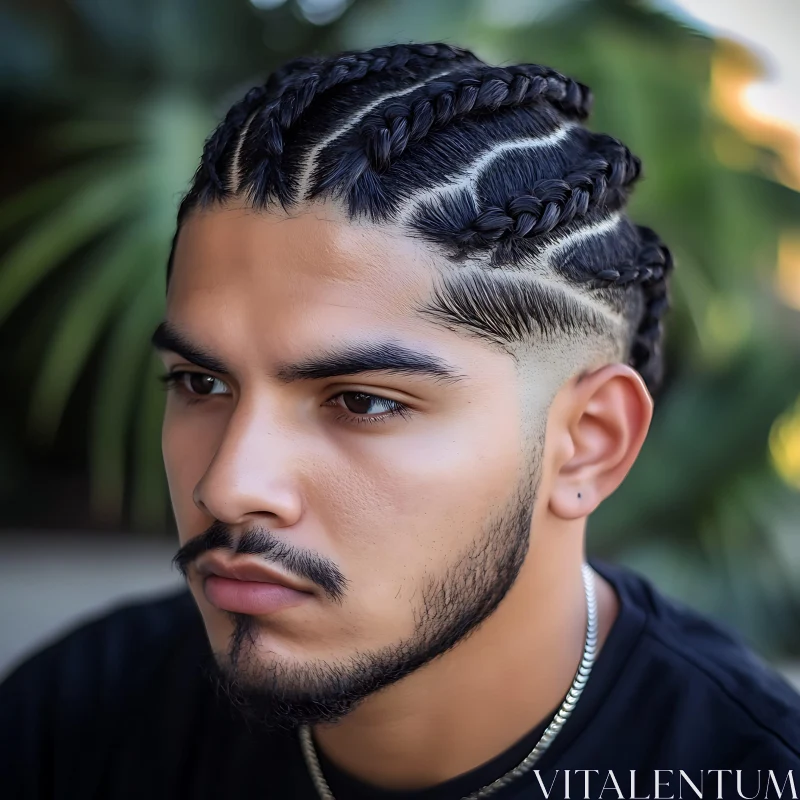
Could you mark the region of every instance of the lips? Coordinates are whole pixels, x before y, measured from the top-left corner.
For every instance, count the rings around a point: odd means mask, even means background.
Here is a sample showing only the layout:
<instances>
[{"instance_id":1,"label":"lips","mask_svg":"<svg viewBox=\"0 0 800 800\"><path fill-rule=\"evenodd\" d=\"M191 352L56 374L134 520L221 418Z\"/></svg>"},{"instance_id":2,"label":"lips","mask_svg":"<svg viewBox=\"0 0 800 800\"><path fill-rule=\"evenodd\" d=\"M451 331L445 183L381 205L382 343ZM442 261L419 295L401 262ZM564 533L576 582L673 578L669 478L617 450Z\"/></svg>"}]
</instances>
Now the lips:
<instances>
[{"instance_id":1,"label":"lips","mask_svg":"<svg viewBox=\"0 0 800 800\"><path fill-rule=\"evenodd\" d=\"M203 591L209 602L221 610L253 615L269 614L298 605L312 598L313 594L266 564L247 561L225 562L218 558L212 557L198 564L197 570L203 579Z\"/></svg>"},{"instance_id":2,"label":"lips","mask_svg":"<svg viewBox=\"0 0 800 800\"><path fill-rule=\"evenodd\" d=\"M198 572L205 577L211 574L234 580L258 582L275 584L299 591L307 591L291 579L283 575L266 564L240 560L234 561L224 561L215 557L210 557L198 565Z\"/></svg>"}]
</instances>

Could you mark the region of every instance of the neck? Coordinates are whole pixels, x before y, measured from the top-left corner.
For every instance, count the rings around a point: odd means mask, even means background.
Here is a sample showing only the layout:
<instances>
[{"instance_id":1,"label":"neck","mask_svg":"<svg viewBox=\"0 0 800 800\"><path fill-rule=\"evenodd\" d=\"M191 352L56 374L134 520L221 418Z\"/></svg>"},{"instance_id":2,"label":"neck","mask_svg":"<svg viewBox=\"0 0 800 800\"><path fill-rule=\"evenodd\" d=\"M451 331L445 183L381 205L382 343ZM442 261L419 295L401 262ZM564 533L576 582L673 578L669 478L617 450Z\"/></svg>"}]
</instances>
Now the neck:
<instances>
[{"instance_id":1,"label":"neck","mask_svg":"<svg viewBox=\"0 0 800 800\"><path fill-rule=\"evenodd\" d=\"M586 632L586 600L581 571L583 537L567 538L562 559L554 559L552 540L548 542L546 555L533 545L516 583L490 618L449 652L394 685L368 698L339 723L317 726L314 731L315 745L343 770L368 783L385 789L412 790L433 786L472 769L503 752L545 720L559 707L570 687L583 654ZM602 644L616 614L615 595L606 583L597 578L598 646Z\"/></svg>"}]
</instances>

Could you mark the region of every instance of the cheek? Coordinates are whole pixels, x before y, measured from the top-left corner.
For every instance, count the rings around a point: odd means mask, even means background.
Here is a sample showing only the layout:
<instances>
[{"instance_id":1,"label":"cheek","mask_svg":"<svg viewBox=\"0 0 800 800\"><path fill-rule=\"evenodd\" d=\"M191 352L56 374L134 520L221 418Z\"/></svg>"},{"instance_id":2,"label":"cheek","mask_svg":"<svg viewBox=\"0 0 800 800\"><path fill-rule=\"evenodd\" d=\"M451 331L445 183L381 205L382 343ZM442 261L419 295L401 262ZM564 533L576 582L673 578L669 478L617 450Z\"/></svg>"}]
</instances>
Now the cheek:
<instances>
[{"instance_id":1,"label":"cheek","mask_svg":"<svg viewBox=\"0 0 800 800\"><path fill-rule=\"evenodd\" d=\"M194 503L192 493L209 466L224 433L225 421L212 416L195 413L188 414L178 407L176 399L170 398L167 403L162 430L162 450L170 495L181 542L201 532L208 524L207 518Z\"/></svg>"},{"instance_id":2,"label":"cheek","mask_svg":"<svg viewBox=\"0 0 800 800\"><path fill-rule=\"evenodd\" d=\"M446 564L482 532L482 526L493 510L505 505L516 490L521 460L517 411L511 400L489 420L481 419L483 403L476 403L457 417L418 418L398 427L397 434L361 437L340 450L340 459L335 468L321 471L308 490L316 494L309 504L321 516L321 527L337 540L333 545L349 567L358 571L359 584L393 597L402 585L417 584L423 574L439 574Z\"/></svg>"}]
</instances>

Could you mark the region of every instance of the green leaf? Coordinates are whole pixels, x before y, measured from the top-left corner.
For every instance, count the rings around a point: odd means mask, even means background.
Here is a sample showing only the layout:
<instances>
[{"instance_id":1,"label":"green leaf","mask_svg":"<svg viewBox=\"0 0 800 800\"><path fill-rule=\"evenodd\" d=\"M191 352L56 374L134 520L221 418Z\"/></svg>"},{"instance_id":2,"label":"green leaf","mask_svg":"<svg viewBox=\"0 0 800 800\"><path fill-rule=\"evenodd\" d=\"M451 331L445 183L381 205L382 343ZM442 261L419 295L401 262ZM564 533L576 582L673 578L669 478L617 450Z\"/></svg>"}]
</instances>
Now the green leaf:
<instances>
[{"instance_id":1,"label":"green leaf","mask_svg":"<svg viewBox=\"0 0 800 800\"><path fill-rule=\"evenodd\" d=\"M40 439L51 440L59 424L67 400L112 314L119 304L121 294L128 287L138 271L155 268L161 271L161 264L148 264L146 243L148 232L146 225L138 224L122 230L95 252L81 282L74 287L73 295L66 303L57 328L50 341L34 387L30 410L30 426Z\"/></svg>"},{"instance_id":2,"label":"green leaf","mask_svg":"<svg viewBox=\"0 0 800 800\"><path fill-rule=\"evenodd\" d=\"M139 164L122 163L117 170L96 176L94 181L81 187L69 201L59 206L45 218L31 227L8 255L0 267L0 324L29 291L51 271L60 265L79 248L107 229L123 220L136 206L138 193L141 188L141 169Z\"/></svg>"},{"instance_id":3,"label":"green leaf","mask_svg":"<svg viewBox=\"0 0 800 800\"><path fill-rule=\"evenodd\" d=\"M94 398L90 449L91 487L92 508L99 518L119 523L122 519L125 490L126 450L135 407L142 394L143 367L151 349L149 335L161 319L164 299L164 280L161 270L153 270L143 275L143 281L114 327L110 336L98 377L98 390Z\"/></svg>"},{"instance_id":4,"label":"green leaf","mask_svg":"<svg viewBox=\"0 0 800 800\"><path fill-rule=\"evenodd\" d=\"M99 178L107 175L120 165L116 158L112 161L95 159L75 167L65 168L52 175L45 178L18 192L0 204L0 231L8 230L29 218L39 214L63 201L69 195L78 193L83 187L92 183Z\"/></svg>"}]
</instances>

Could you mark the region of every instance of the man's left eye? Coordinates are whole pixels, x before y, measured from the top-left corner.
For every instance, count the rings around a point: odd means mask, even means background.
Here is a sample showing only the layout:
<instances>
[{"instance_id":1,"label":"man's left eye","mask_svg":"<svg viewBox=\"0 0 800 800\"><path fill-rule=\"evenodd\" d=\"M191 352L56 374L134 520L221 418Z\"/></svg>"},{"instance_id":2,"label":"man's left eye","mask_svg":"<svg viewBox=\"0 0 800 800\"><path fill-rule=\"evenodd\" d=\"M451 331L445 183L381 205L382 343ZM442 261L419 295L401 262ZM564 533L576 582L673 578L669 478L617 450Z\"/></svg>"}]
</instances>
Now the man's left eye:
<instances>
[{"instance_id":1,"label":"man's left eye","mask_svg":"<svg viewBox=\"0 0 800 800\"><path fill-rule=\"evenodd\" d=\"M203 396L230 394L229 387L221 380L211 375L192 371L180 370L175 370L162 378L168 389L182 389L190 395Z\"/></svg>"},{"instance_id":2,"label":"man's left eye","mask_svg":"<svg viewBox=\"0 0 800 800\"><path fill-rule=\"evenodd\" d=\"M228 390L226 384L214 376L200 373L189 372L184 374L184 383L192 393L200 395L227 394Z\"/></svg>"},{"instance_id":3,"label":"man's left eye","mask_svg":"<svg viewBox=\"0 0 800 800\"><path fill-rule=\"evenodd\" d=\"M352 413L357 414L383 413L395 411L400 404L395 401L366 393L358 392L343 392L340 396L346 409Z\"/></svg>"}]
</instances>

